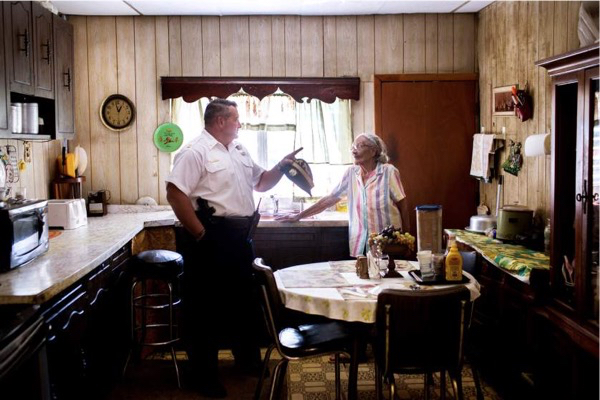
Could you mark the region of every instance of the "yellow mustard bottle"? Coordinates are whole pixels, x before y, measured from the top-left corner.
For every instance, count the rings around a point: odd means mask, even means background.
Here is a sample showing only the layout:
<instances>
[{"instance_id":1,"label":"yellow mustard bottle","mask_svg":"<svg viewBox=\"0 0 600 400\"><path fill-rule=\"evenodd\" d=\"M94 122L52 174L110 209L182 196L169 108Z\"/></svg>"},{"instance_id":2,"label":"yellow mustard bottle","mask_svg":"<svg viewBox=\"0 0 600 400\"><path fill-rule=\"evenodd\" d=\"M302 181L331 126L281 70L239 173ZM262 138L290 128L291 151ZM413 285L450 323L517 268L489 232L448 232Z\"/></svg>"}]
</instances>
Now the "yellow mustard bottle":
<instances>
[{"instance_id":1,"label":"yellow mustard bottle","mask_svg":"<svg viewBox=\"0 0 600 400\"><path fill-rule=\"evenodd\" d=\"M450 250L446 257L445 264L445 277L447 281L462 281L462 269L463 261L459 251L456 245L456 243L452 243Z\"/></svg>"}]
</instances>

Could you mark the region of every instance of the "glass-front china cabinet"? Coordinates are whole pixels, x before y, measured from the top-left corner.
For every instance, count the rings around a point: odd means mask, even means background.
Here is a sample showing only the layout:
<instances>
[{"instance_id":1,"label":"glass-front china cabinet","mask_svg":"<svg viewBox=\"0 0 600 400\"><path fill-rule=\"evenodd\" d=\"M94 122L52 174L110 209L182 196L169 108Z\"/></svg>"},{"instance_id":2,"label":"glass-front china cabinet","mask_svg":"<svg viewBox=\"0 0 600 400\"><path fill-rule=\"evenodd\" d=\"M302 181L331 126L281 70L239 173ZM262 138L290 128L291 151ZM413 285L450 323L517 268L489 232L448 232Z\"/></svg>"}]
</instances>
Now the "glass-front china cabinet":
<instances>
[{"instance_id":1,"label":"glass-front china cabinet","mask_svg":"<svg viewBox=\"0 0 600 400\"><path fill-rule=\"evenodd\" d=\"M573 352L569 360L576 369L592 367L589 377L595 373L595 399L598 392L598 329L599 309L598 302L599 280L598 268L599 248L600 167L599 85L599 45L595 44L565 54L538 61L536 65L546 68L552 80L552 122L551 211L550 296L548 305L542 313L552 329L548 334L554 335L555 339L545 339L556 351L557 357L566 357L566 348L572 348ZM572 367L565 395L583 396L585 390L583 385L592 383L586 378L587 373L573 373Z\"/></svg>"}]
</instances>

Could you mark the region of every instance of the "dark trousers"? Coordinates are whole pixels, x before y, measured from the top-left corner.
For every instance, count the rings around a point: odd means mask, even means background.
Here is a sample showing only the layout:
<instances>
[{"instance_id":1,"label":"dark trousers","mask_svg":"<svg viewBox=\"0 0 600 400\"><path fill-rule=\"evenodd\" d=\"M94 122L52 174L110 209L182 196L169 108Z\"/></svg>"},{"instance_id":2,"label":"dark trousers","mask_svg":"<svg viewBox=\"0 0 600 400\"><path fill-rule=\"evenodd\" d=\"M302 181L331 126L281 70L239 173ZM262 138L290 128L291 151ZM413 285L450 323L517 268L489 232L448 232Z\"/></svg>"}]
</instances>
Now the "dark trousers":
<instances>
[{"instance_id":1,"label":"dark trousers","mask_svg":"<svg viewBox=\"0 0 600 400\"><path fill-rule=\"evenodd\" d=\"M213 379L217 377L219 348L231 345L237 364L245 365L261 362L258 343L259 329L263 321L252 271L252 263L254 256L252 243L247 239L248 229L238 222L230 223L226 218L217 223L206 227L206 236L198 243L186 232L182 234L181 251L184 258L183 296L183 337L186 349L193 368L204 379Z\"/></svg>"}]
</instances>

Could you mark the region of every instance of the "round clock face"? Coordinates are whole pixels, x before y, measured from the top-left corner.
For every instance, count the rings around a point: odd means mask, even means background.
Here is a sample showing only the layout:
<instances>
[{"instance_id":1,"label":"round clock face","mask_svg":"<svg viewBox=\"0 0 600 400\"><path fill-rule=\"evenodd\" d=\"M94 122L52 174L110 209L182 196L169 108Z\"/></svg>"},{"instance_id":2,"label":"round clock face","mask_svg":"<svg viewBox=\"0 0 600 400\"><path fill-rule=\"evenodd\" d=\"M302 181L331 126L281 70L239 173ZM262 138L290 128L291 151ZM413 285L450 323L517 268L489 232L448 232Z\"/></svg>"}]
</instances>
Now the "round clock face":
<instances>
[{"instance_id":1,"label":"round clock face","mask_svg":"<svg viewBox=\"0 0 600 400\"><path fill-rule=\"evenodd\" d=\"M100 109L100 116L103 123L108 129L119 131L126 129L131 126L135 118L135 108L132 102L125 95L115 94L107 97L103 102Z\"/></svg>"}]
</instances>

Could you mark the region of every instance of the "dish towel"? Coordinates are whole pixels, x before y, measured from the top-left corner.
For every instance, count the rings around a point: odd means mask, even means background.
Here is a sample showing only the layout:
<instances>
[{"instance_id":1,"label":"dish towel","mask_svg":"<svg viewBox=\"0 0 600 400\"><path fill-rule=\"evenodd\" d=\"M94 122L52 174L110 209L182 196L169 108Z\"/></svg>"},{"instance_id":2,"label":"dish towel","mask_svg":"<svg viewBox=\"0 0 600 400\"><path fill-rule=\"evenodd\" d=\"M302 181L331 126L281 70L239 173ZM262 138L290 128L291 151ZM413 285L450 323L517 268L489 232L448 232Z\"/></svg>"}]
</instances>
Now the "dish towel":
<instances>
[{"instance_id":1,"label":"dish towel","mask_svg":"<svg viewBox=\"0 0 600 400\"><path fill-rule=\"evenodd\" d=\"M470 175L487 181L491 178L490 161L494 153L493 144L494 146L494 135L477 133L473 138L472 160L471 164Z\"/></svg>"}]
</instances>

